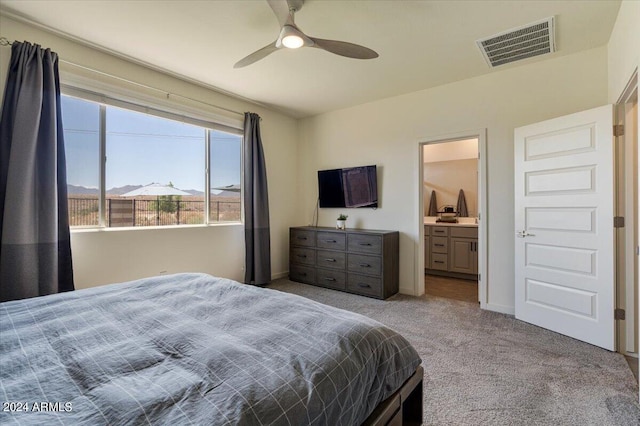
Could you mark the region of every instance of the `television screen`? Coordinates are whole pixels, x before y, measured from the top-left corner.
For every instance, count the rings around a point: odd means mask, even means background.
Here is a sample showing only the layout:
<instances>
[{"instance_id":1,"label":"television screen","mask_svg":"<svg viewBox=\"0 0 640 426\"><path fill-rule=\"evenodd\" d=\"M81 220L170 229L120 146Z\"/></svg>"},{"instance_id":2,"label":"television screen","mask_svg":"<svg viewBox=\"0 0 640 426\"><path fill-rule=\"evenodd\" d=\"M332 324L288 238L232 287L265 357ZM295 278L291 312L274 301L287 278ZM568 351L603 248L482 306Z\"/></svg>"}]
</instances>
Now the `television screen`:
<instances>
[{"instance_id":1,"label":"television screen","mask_svg":"<svg viewBox=\"0 0 640 426\"><path fill-rule=\"evenodd\" d=\"M319 195L319 203L320 207L345 207L343 187L342 176L342 169L335 169L329 170L318 171Z\"/></svg>"},{"instance_id":2,"label":"television screen","mask_svg":"<svg viewBox=\"0 0 640 426\"><path fill-rule=\"evenodd\" d=\"M343 169L342 173L343 177L343 186L345 207L377 207L377 185L376 166L366 166L347 169Z\"/></svg>"},{"instance_id":3,"label":"television screen","mask_svg":"<svg viewBox=\"0 0 640 426\"><path fill-rule=\"evenodd\" d=\"M319 206L336 208L343 207L351 208L362 207L378 207L377 186L377 180L376 165L368 166L339 169L325 170L318 171L319 197Z\"/></svg>"}]
</instances>

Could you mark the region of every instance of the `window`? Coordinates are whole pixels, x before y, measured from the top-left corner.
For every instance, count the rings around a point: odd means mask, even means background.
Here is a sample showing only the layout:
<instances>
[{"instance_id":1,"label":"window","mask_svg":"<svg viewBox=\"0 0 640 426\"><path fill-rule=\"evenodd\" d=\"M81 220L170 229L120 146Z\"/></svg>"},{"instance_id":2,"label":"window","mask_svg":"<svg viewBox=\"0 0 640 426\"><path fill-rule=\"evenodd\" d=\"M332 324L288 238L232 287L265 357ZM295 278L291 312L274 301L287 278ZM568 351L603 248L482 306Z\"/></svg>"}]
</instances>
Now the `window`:
<instances>
[{"instance_id":1,"label":"window","mask_svg":"<svg viewBox=\"0 0 640 426\"><path fill-rule=\"evenodd\" d=\"M100 105L78 99L62 96L63 121L65 144L65 152L67 167L67 180L69 219L71 226L98 226L100 222L99 208L100 204L99 194L100 173L99 169L100 153Z\"/></svg>"},{"instance_id":2,"label":"window","mask_svg":"<svg viewBox=\"0 0 640 426\"><path fill-rule=\"evenodd\" d=\"M69 218L71 227L89 227L158 226L236 222L241 221L241 135L158 116L68 96L62 96L62 107L67 167Z\"/></svg>"}]
</instances>

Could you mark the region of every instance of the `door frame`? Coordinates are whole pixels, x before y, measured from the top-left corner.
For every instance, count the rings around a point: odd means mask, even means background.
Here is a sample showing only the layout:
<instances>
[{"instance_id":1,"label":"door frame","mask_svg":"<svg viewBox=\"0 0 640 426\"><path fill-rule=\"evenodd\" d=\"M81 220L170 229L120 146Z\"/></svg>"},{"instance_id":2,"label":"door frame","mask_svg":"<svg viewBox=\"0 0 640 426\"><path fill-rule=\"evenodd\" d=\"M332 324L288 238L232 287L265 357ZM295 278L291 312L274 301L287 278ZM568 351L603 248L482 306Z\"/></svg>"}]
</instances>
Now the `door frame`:
<instances>
[{"instance_id":1,"label":"door frame","mask_svg":"<svg viewBox=\"0 0 640 426\"><path fill-rule=\"evenodd\" d=\"M629 130L631 126L626 122L627 116L626 106L631 102L638 100L638 68L633 73L614 106L614 124L626 126L624 135L615 137L616 149L616 216L624 216L626 222L624 228L617 229L616 248L617 255L616 292L616 307L625 309L626 320L621 320L616 323L617 345L617 352L637 358L640 345L640 326L638 322L638 309L640 305L640 290L636 299L635 294L638 288L638 273L634 271L634 264L637 260L636 249L634 242L634 228L638 227L640 222L640 208L637 213L639 217L635 217L633 203L637 206L640 201L640 182L636 179L636 192L622 186L621 182L628 182L628 160L634 148L638 151L636 160L640 165L640 152L639 141L635 139ZM630 334L635 340L634 344L636 351L630 351L628 341ZM635 116L636 126L640 117ZM629 274L633 276L630 280Z\"/></svg>"},{"instance_id":2,"label":"door frame","mask_svg":"<svg viewBox=\"0 0 640 426\"><path fill-rule=\"evenodd\" d=\"M478 225L478 293L481 309L492 309L488 304L488 284L489 272L487 266L488 240L487 227L488 220L487 205L487 191L486 140L487 128L478 129L421 138L417 142L418 147L417 176L417 196L418 202L416 215L416 225L418 229L418 249L416 253L417 259L413 262L416 266L414 292L417 297L424 294L424 193L423 185L424 179L424 152L423 148L425 145L450 142L468 139L478 139L478 212L479 216Z\"/></svg>"}]
</instances>

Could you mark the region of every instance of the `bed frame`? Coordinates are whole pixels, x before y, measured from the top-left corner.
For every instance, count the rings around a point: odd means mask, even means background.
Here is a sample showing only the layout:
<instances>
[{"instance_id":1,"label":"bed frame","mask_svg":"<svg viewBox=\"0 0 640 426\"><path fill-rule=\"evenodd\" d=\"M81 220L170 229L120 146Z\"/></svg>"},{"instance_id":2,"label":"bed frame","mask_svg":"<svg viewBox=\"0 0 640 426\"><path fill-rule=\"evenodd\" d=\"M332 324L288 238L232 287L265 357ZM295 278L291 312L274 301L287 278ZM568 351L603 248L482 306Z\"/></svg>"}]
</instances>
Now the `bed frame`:
<instances>
[{"instance_id":1,"label":"bed frame","mask_svg":"<svg viewBox=\"0 0 640 426\"><path fill-rule=\"evenodd\" d=\"M423 368L420 364L415 372L397 391L384 401L381 402L361 426L395 426L422 425L423 421L423 376L424 372Z\"/></svg>"}]
</instances>

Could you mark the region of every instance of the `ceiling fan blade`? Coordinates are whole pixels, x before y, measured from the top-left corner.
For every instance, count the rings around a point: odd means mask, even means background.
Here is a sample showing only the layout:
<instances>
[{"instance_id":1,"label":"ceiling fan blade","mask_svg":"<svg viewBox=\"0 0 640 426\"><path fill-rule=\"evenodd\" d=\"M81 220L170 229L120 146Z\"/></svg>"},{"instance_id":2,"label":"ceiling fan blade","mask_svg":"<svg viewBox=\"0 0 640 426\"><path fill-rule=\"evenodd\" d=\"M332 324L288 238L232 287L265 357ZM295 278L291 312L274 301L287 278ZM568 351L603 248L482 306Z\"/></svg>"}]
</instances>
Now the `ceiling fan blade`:
<instances>
[{"instance_id":1,"label":"ceiling fan blade","mask_svg":"<svg viewBox=\"0 0 640 426\"><path fill-rule=\"evenodd\" d=\"M252 53L236 63L234 66L235 69L244 67L264 58L279 49L274 42Z\"/></svg>"},{"instance_id":2,"label":"ceiling fan blade","mask_svg":"<svg viewBox=\"0 0 640 426\"><path fill-rule=\"evenodd\" d=\"M371 49L355 44L347 42L332 40L328 40L309 37L315 44L309 47L319 48L341 56L358 59L371 59L376 58L380 55Z\"/></svg>"},{"instance_id":3,"label":"ceiling fan blade","mask_svg":"<svg viewBox=\"0 0 640 426\"><path fill-rule=\"evenodd\" d=\"M280 25L280 27L284 26L289 18L290 13L289 12L289 5L287 0L266 0L273 11Z\"/></svg>"}]
</instances>

